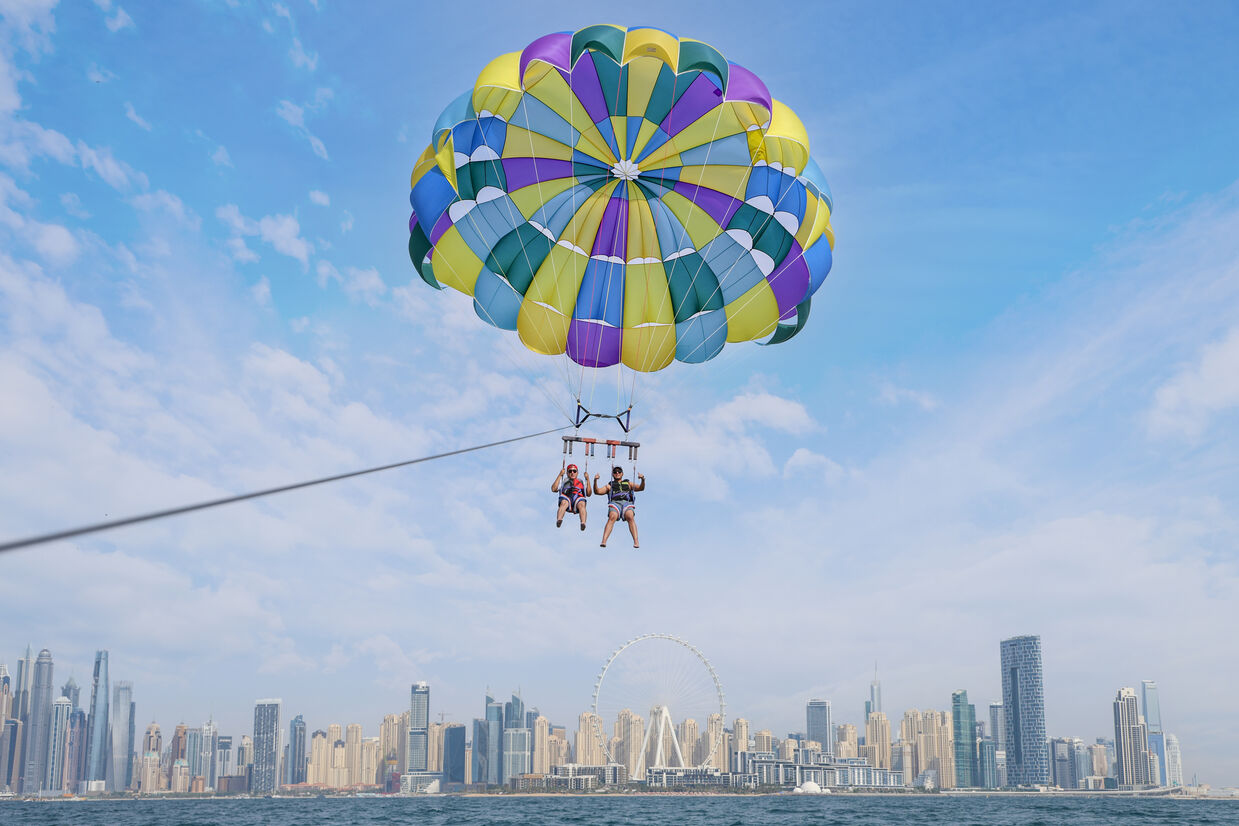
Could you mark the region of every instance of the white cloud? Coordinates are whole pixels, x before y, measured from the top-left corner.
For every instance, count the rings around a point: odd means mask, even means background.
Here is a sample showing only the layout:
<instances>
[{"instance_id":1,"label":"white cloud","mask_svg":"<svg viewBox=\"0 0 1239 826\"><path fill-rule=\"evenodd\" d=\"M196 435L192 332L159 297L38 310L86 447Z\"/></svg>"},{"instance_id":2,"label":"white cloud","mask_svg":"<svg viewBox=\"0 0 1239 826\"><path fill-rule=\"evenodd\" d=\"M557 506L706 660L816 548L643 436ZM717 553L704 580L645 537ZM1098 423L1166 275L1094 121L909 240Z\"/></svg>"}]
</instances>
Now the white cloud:
<instances>
[{"instance_id":1,"label":"white cloud","mask_svg":"<svg viewBox=\"0 0 1239 826\"><path fill-rule=\"evenodd\" d=\"M328 282L333 280L338 282L342 280L339 272L334 265L325 260L319 260L316 265L316 276L318 285L325 288Z\"/></svg>"},{"instance_id":2,"label":"white cloud","mask_svg":"<svg viewBox=\"0 0 1239 826\"><path fill-rule=\"evenodd\" d=\"M297 68L305 68L312 72L316 69L318 61L318 53L308 53L303 46L299 38L293 37L293 45L289 52L290 57Z\"/></svg>"},{"instance_id":3,"label":"white cloud","mask_svg":"<svg viewBox=\"0 0 1239 826\"><path fill-rule=\"evenodd\" d=\"M81 248L71 231L61 225L41 222L23 215L18 209L27 210L33 206L33 199L16 185L14 180L0 173L0 225L13 229L20 239L30 244L45 263L54 267L63 267L75 262Z\"/></svg>"},{"instance_id":4,"label":"white cloud","mask_svg":"<svg viewBox=\"0 0 1239 826\"><path fill-rule=\"evenodd\" d=\"M211 154L210 158L215 165L221 167L232 167L233 165L229 154L227 150L223 145L219 145Z\"/></svg>"},{"instance_id":5,"label":"white cloud","mask_svg":"<svg viewBox=\"0 0 1239 826\"><path fill-rule=\"evenodd\" d=\"M118 6L114 15L106 19L105 24L108 30L114 33L127 28L135 28L134 22L128 13L122 8Z\"/></svg>"},{"instance_id":6,"label":"white cloud","mask_svg":"<svg viewBox=\"0 0 1239 826\"><path fill-rule=\"evenodd\" d=\"M109 148L93 148L79 140L75 146L81 165L85 169L93 171L107 183L117 190L124 191L137 187L144 189L149 185L147 177L142 173L135 170L127 164L114 158Z\"/></svg>"},{"instance_id":7,"label":"white cloud","mask_svg":"<svg viewBox=\"0 0 1239 826\"><path fill-rule=\"evenodd\" d=\"M83 208L80 198L76 193L63 193L60 197L61 203L67 214L84 220L92 217L90 213Z\"/></svg>"},{"instance_id":8,"label":"white cloud","mask_svg":"<svg viewBox=\"0 0 1239 826\"><path fill-rule=\"evenodd\" d=\"M929 393L900 387L889 381L883 381L879 389L878 400L885 405L896 406L905 403L912 403L927 412L937 409L940 405L939 400Z\"/></svg>"},{"instance_id":9,"label":"white cloud","mask_svg":"<svg viewBox=\"0 0 1239 826\"><path fill-rule=\"evenodd\" d=\"M329 159L327 149L321 140L310 132L305 124L305 109L287 100L281 100L277 106L276 111L277 115L291 126L308 141L315 155L325 160Z\"/></svg>"},{"instance_id":10,"label":"white cloud","mask_svg":"<svg viewBox=\"0 0 1239 826\"><path fill-rule=\"evenodd\" d=\"M824 482L830 484L840 481L846 473L842 466L827 457L804 447L796 449L786 462L783 469L783 478L795 479L813 484Z\"/></svg>"},{"instance_id":11,"label":"white cloud","mask_svg":"<svg viewBox=\"0 0 1239 826\"><path fill-rule=\"evenodd\" d=\"M13 120L6 124L6 128L0 131L0 162L9 167L28 172L30 163L34 158L49 157L64 165L76 164L77 154L71 141L61 133L27 121Z\"/></svg>"},{"instance_id":12,"label":"white cloud","mask_svg":"<svg viewBox=\"0 0 1239 826\"><path fill-rule=\"evenodd\" d=\"M354 226L354 218L348 210L344 211L340 226L341 232L346 233L351 232Z\"/></svg>"},{"instance_id":13,"label":"white cloud","mask_svg":"<svg viewBox=\"0 0 1239 826\"><path fill-rule=\"evenodd\" d=\"M379 298L386 293L387 287L377 269L373 268L362 269L350 266L346 271L347 276L343 286L347 293L362 300L371 306L376 306Z\"/></svg>"},{"instance_id":14,"label":"white cloud","mask_svg":"<svg viewBox=\"0 0 1239 826\"><path fill-rule=\"evenodd\" d=\"M251 294L258 305L264 307L268 308L272 306L272 301L270 283L266 276L262 276L251 288Z\"/></svg>"},{"instance_id":15,"label":"white cloud","mask_svg":"<svg viewBox=\"0 0 1239 826\"><path fill-rule=\"evenodd\" d=\"M322 206L330 206L330 199L327 193L317 190L312 190L309 194L310 201L314 204Z\"/></svg>"},{"instance_id":16,"label":"white cloud","mask_svg":"<svg viewBox=\"0 0 1239 826\"><path fill-rule=\"evenodd\" d=\"M312 244L300 237L300 229L298 221L292 215L265 216L259 220L259 234L263 240L272 245L276 251L300 261L303 266L308 266L308 256L313 250Z\"/></svg>"},{"instance_id":17,"label":"white cloud","mask_svg":"<svg viewBox=\"0 0 1239 826\"><path fill-rule=\"evenodd\" d=\"M1184 367L1180 372L1156 390L1149 420L1152 432L1159 435L1176 434L1195 440L1200 438L1218 414L1239 407L1239 326L1231 328L1225 337L1203 346L1195 363Z\"/></svg>"},{"instance_id":18,"label":"white cloud","mask_svg":"<svg viewBox=\"0 0 1239 826\"><path fill-rule=\"evenodd\" d=\"M257 236L269 244L278 252L300 261L303 266L308 266L308 257L313 251L313 245L300 236L300 225L294 216L280 214L264 216L256 221L245 217L234 203L217 208L216 216L229 227L236 236ZM246 257L249 251L243 243L229 246L235 260L251 260Z\"/></svg>"},{"instance_id":19,"label":"white cloud","mask_svg":"<svg viewBox=\"0 0 1239 826\"><path fill-rule=\"evenodd\" d=\"M233 237L226 240L225 246L233 260L243 263L249 263L259 261L259 256L248 247L244 239L240 237Z\"/></svg>"},{"instance_id":20,"label":"white cloud","mask_svg":"<svg viewBox=\"0 0 1239 826\"><path fill-rule=\"evenodd\" d=\"M197 229L200 225L200 218L186 207L181 199L175 195L164 190L158 190L153 192L143 193L130 199L130 203L137 209L148 212L162 212L171 216L193 229Z\"/></svg>"},{"instance_id":21,"label":"white cloud","mask_svg":"<svg viewBox=\"0 0 1239 826\"><path fill-rule=\"evenodd\" d=\"M151 131L152 127L150 123L137 114L131 102L126 101L124 105L126 117L142 129L146 131Z\"/></svg>"},{"instance_id":22,"label":"white cloud","mask_svg":"<svg viewBox=\"0 0 1239 826\"><path fill-rule=\"evenodd\" d=\"M92 82L98 84L108 83L116 78L115 74L92 63L88 69L87 74L87 79Z\"/></svg>"}]
</instances>

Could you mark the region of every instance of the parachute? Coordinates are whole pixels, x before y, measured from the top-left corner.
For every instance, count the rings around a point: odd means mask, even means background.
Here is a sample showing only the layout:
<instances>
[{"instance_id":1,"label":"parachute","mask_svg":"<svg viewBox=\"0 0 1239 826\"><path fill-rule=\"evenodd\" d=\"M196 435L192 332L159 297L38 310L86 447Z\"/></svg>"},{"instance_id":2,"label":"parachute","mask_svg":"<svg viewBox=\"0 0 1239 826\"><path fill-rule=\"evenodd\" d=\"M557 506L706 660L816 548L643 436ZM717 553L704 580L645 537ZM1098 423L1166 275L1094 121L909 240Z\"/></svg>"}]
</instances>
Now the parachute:
<instances>
[{"instance_id":1,"label":"parachute","mask_svg":"<svg viewBox=\"0 0 1239 826\"><path fill-rule=\"evenodd\" d=\"M449 287L471 296L479 318L516 336L532 352L565 356L584 368L624 367L641 373L661 370L674 362L701 363L716 357L728 342L780 343L796 335L807 323L811 298L827 276L832 262L831 196L823 174L811 157L805 126L789 107L773 99L760 79L704 42L676 37L659 29L601 25L541 37L521 51L499 56L483 69L476 84L445 108L411 175L409 256L423 281L436 288Z\"/></svg>"}]
</instances>

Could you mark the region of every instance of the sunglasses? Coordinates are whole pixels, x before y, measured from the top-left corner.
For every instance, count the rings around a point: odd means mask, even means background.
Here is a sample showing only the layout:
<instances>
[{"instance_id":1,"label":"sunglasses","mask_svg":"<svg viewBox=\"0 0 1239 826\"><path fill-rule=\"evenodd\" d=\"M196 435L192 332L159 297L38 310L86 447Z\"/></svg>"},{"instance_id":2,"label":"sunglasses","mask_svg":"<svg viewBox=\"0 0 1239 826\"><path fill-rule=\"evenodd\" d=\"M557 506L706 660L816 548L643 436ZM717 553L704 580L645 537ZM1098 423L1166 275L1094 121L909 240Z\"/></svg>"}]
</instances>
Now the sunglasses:
<instances>
[{"instance_id":1,"label":"sunglasses","mask_svg":"<svg viewBox=\"0 0 1239 826\"><path fill-rule=\"evenodd\" d=\"M572 474L576 474L578 471L575 469L569 469L566 473Z\"/></svg>"}]
</instances>

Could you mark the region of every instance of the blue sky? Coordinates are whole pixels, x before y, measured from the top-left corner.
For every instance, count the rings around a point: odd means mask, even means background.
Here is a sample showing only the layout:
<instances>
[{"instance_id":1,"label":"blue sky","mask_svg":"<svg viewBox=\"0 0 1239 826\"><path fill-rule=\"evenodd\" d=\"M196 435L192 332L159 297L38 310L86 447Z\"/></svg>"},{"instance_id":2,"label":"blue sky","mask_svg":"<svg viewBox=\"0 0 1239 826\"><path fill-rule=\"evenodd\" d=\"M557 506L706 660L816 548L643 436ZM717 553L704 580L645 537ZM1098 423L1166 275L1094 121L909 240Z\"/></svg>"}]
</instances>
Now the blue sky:
<instances>
[{"instance_id":1,"label":"blue sky","mask_svg":"<svg viewBox=\"0 0 1239 826\"><path fill-rule=\"evenodd\" d=\"M0 536L17 536L554 427L559 414L543 393L564 394L554 363L528 356L475 318L466 301L427 289L407 262L408 176L438 114L491 58L548 33L601 21L653 25L709 42L756 73L803 117L835 197L836 260L803 334L781 347L733 346L707 366L677 366L639 382L637 417L649 490L641 499L642 549L553 528L549 484L559 466L556 438L11 555L0 561L0 661L44 645L84 683L95 647L111 649L113 677L133 680L141 721L221 720L226 733L245 731L254 697L279 696L311 726L362 721L371 736L383 714L403 708L410 680L431 681L433 710L464 721L482 712L482 690L523 688L527 700L567 724L587 705L595 671L616 643L649 630L681 633L712 656L735 712L780 734L801 729L806 698L830 697L840 720L858 722L875 659L891 717L910 707L947 709L951 690L965 687L978 705L999 697L998 639L1042 634L1051 736L1112 736L1111 702L1118 687L1158 680L1166 725L1181 739L1186 773L1207 782L1239 784L1234 686L1239 388L1239 13L1233 4L1070 3L980 8L971 3L786 5L754 20L752 4L712 4L709 13L638 2L622 10L593 4L482 5L480 13L402 4L2 1L0 37Z\"/></svg>"}]
</instances>

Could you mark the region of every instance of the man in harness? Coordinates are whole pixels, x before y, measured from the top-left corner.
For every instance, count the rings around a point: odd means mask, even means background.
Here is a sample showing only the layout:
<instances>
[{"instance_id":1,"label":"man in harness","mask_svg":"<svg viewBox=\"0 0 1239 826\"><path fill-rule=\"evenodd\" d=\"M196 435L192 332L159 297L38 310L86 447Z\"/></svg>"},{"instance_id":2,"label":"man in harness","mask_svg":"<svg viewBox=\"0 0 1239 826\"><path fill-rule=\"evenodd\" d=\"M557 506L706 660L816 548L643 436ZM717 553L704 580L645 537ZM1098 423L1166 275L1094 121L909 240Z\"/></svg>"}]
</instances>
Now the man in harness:
<instances>
[{"instance_id":1,"label":"man in harness","mask_svg":"<svg viewBox=\"0 0 1239 826\"><path fill-rule=\"evenodd\" d=\"M577 464L568 464L557 476L550 490L559 494L558 510L556 520L556 526L560 527L566 512L570 510L580 516L580 528L583 532L586 528L586 499L590 494L587 484L579 478ZM563 479L566 472L567 478Z\"/></svg>"},{"instance_id":2,"label":"man in harness","mask_svg":"<svg viewBox=\"0 0 1239 826\"><path fill-rule=\"evenodd\" d=\"M606 495L608 499L608 520L604 528L600 547L606 547L608 539L616 521L622 518L629 526L635 548L639 548L637 526L635 520L635 492L645 490L644 474L637 474L639 481L635 484L624 478L622 467L614 466L610 483L599 486L599 474L594 475L594 493L598 495Z\"/></svg>"}]
</instances>

